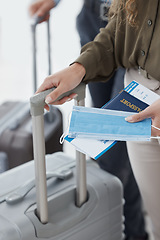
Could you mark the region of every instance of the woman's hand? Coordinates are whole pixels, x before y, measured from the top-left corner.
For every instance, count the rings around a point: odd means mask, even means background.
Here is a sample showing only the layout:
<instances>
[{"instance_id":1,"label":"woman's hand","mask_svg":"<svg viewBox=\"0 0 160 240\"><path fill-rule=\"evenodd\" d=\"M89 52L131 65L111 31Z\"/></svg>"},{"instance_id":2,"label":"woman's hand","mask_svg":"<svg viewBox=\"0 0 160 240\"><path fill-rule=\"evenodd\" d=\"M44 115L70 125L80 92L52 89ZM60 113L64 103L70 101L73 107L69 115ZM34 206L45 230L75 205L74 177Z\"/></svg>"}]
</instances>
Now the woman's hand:
<instances>
[{"instance_id":1,"label":"woman's hand","mask_svg":"<svg viewBox=\"0 0 160 240\"><path fill-rule=\"evenodd\" d=\"M42 84L38 89L36 93L38 93L51 88L54 87L56 87L57 88L53 91L47 96L45 101L47 105L50 104L58 105L61 104L65 103L67 101L71 100L77 96L76 94L72 93L72 94L57 101L55 101L58 97L64 93L73 89L80 84L80 83L85 75L85 69L82 65L78 63L74 63L74 64L62 70L61 71L47 77ZM48 106L46 106L44 107L48 110L49 109Z\"/></svg>"},{"instance_id":2,"label":"woman's hand","mask_svg":"<svg viewBox=\"0 0 160 240\"><path fill-rule=\"evenodd\" d=\"M159 99L149 106L144 110L137 114L133 115L130 116L126 118L126 122L127 121L132 123L141 121L147 118L151 118L152 120L152 128L151 135L157 137L155 136L160 136L160 99Z\"/></svg>"},{"instance_id":3,"label":"woman's hand","mask_svg":"<svg viewBox=\"0 0 160 240\"><path fill-rule=\"evenodd\" d=\"M34 16L35 15L39 17L41 17L45 16L43 20L42 19L42 23L43 21L47 21L48 20L50 15L49 16L49 11L53 8L55 7L54 1L52 0L39 0L33 3L29 6L29 12L30 16Z\"/></svg>"}]
</instances>

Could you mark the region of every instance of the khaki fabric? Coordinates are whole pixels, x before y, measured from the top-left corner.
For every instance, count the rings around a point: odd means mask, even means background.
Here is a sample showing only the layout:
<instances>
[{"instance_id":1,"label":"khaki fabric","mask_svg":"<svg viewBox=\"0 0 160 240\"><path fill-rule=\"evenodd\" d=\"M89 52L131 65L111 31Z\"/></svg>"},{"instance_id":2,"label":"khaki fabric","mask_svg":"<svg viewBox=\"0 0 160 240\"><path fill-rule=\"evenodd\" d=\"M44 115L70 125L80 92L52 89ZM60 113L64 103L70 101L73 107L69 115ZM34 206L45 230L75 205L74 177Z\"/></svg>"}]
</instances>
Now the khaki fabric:
<instances>
[{"instance_id":1,"label":"khaki fabric","mask_svg":"<svg viewBox=\"0 0 160 240\"><path fill-rule=\"evenodd\" d=\"M100 33L96 37L94 41L87 44L82 48L80 57L77 58L75 62L79 62L85 67L86 71L86 75L83 81L105 81L110 78L115 70L119 67L123 67L127 69L140 66L141 68L146 70L150 76L160 81L160 69L159 65L160 61L160 38L159 40L160 32L160 0L137 0L138 15L137 20L138 24L137 28L132 27L124 20L125 14L123 11L120 11L118 15L110 21L105 28L100 29Z\"/></svg>"}]
</instances>

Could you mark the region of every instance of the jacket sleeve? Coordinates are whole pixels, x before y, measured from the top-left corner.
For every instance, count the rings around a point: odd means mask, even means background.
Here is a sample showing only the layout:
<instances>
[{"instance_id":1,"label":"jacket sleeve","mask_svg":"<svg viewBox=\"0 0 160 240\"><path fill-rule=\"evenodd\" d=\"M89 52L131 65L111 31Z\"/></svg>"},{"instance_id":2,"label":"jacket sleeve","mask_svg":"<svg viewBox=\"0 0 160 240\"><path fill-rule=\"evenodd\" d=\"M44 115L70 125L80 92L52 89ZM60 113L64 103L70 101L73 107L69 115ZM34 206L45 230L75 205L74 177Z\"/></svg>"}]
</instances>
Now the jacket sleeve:
<instances>
[{"instance_id":1,"label":"jacket sleeve","mask_svg":"<svg viewBox=\"0 0 160 240\"><path fill-rule=\"evenodd\" d=\"M86 71L86 74L83 80L83 81L87 82L94 81L105 81L111 78L116 68L118 67L116 63L115 52L115 44L116 18L113 18L107 25L105 28L101 28L99 33L92 42L88 43L84 46L82 47L81 51L81 55L77 58L75 62L77 62L81 64L85 67Z\"/></svg>"}]
</instances>

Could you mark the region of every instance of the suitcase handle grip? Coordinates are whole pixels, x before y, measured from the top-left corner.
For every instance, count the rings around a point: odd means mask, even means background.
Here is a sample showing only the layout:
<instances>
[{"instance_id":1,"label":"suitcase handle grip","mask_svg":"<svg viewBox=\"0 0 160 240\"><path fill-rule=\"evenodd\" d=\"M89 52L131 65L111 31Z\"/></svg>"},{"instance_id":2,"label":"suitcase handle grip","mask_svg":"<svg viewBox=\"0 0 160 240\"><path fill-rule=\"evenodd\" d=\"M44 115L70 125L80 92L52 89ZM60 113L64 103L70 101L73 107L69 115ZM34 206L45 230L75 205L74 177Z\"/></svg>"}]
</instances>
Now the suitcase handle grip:
<instances>
[{"instance_id":1,"label":"suitcase handle grip","mask_svg":"<svg viewBox=\"0 0 160 240\"><path fill-rule=\"evenodd\" d=\"M35 28L37 24L41 22L45 17L47 14L45 14L45 15L40 17L35 15L35 16L32 17L31 22L31 27Z\"/></svg>"},{"instance_id":2,"label":"suitcase handle grip","mask_svg":"<svg viewBox=\"0 0 160 240\"><path fill-rule=\"evenodd\" d=\"M54 86L53 88L49 89L35 95L30 98L30 111L32 116L38 116L43 114L44 112L44 107L46 103L45 104L45 99L48 94L55 90ZM76 101L80 101L84 99L85 97L85 88L86 84L85 83L81 83L81 84L77 86L77 87L72 90L65 93L58 97L56 100L62 99L62 98L71 94L72 93L76 93L77 95Z\"/></svg>"}]
</instances>

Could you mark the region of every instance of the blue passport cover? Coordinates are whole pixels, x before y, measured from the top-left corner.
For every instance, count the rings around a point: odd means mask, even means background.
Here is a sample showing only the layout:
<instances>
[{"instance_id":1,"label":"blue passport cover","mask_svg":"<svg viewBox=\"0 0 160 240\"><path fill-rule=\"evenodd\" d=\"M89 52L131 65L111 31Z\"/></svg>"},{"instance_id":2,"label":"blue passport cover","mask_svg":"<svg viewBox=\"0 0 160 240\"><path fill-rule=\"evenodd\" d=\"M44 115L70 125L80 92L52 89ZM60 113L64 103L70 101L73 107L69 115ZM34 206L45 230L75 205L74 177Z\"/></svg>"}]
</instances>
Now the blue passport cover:
<instances>
[{"instance_id":1,"label":"blue passport cover","mask_svg":"<svg viewBox=\"0 0 160 240\"><path fill-rule=\"evenodd\" d=\"M123 90L122 92L121 92L108 102L101 108L107 109L116 110L132 112L137 112L137 113L145 109L149 105L145 103L131 95L127 92Z\"/></svg>"}]
</instances>

